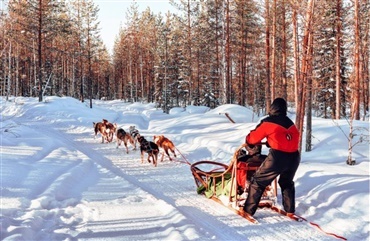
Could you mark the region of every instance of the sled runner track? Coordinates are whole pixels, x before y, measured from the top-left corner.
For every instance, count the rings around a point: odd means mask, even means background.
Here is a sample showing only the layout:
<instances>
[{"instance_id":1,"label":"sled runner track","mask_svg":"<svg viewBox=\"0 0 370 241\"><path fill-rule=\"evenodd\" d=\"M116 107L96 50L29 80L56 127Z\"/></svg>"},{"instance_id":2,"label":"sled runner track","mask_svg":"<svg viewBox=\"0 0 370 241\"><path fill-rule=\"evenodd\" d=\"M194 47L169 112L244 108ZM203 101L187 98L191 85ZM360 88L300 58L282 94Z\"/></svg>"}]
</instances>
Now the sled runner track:
<instances>
[{"instance_id":1,"label":"sled runner track","mask_svg":"<svg viewBox=\"0 0 370 241\"><path fill-rule=\"evenodd\" d=\"M32 199L36 198L41 195L47 193L51 195L57 195L55 193L67 183L72 181L74 175L65 175L65 173L81 173L76 176L82 176L82 171L90 169L91 163L85 161L65 162L65 156L72 155L79 155L75 152L75 148L68 148L69 144L66 148L58 142L60 141L64 142L64 138L68 139L68 135L63 135L62 139L50 141L46 140L46 146L43 146L43 149L35 154L34 157L37 161L30 164L34 167L30 169L27 177L34 183L33 188L27 195ZM56 131L48 128L46 124L42 122L30 122L22 124L22 125L35 127L34 126L42 125L43 134L52 133L53 136ZM59 156L61 160L60 163L55 162L55 156ZM54 160L52 163L49 159ZM53 165L53 169L49 167ZM47 134L44 138L47 139ZM49 170L53 170L53 173Z\"/></svg>"},{"instance_id":2,"label":"sled runner track","mask_svg":"<svg viewBox=\"0 0 370 241\"><path fill-rule=\"evenodd\" d=\"M246 236L250 240L261 240L258 236L263 232L272 234L266 239L275 240L293 240L299 237L299 240L333 240L309 226L293 221L288 218L273 212L264 210L259 210L262 215L256 215L261 225L257 225L244 221L238 215L233 215L230 210L218 204L214 205L214 201L205 199L203 196L196 194L194 183L187 164L181 163L171 162L167 160L158 163L158 167L154 167L148 163L141 164L139 151L133 151L128 154L124 154L122 149L116 149L113 144L109 149L107 145L95 144L94 150L86 150L87 154L96 160L99 159L100 164L139 187L158 198L163 200L173 206L181 213L190 219L197 227L214 235L220 240L228 240L236 238L236 233L239 234L238 240L245 240ZM276 223L285 223L281 236L276 233ZM189 186L182 186L184 178L188 180ZM174 170L178 170L176 175L172 175ZM165 172L170 168L172 172ZM253 228L249 228L252 224ZM254 226L258 226L257 230ZM219 227L223 227L221 231Z\"/></svg>"},{"instance_id":3,"label":"sled runner track","mask_svg":"<svg viewBox=\"0 0 370 241\"><path fill-rule=\"evenodd\" d=\"M151 168L148 164L140 165L131 163L139 163L139 160L131 160L127 157L119 161L113 161L117 166L125 170L128 175L132 175L142 185L151 187L157 192L162 191L161 195L164 200L172 204L182 211L183 214L194 221L198 221L202 219L207 221L201 222L202 226L206 225L211 229L218 230L220 226L228 226L221 232L226 239L235 238L235 233L241 234L242 239L248 236L248 240L259 240L256 235L261 235L252 231L256 229L265 233L267 228L272 233L276 233L276 223L284 223L285 227L282 236L276 239L276 234L270 236L270 240L293 240L299 237L299 240L333 240L309 226L299 222L294 221L289 218L270 210L259 209L256 216L259 223L258 225L251 223L237 215L233 215L234 211L216 203L210 199L206 199L203 195L198 195L194 189L193 181L186 165L182 164L176 164L170 161L160 162L157 168ZM165 170L169 168L177 168L179 176L187 176L191 185L185 187L181 187L182 181L177 184L173 175L167 175ZM193 206L195 209L184 208L184 206ZM231 237L226 236L228 231ZM217 237L219 240L224 238ZM250 237L255 235L256 238ZM198 210L195 214L195 210Z\"/></svg>"},{"instance_id":4,"label":"sled runner track","mask_svg":"<svg viewBox=\"0 0 370 241\"><path fill-rule=\"evenodd\" d=\"M145 191L163 200L173 206L199 226L205 228L205 230L219 230L220 225L226 227L220 232L215 232L219 239L226 239L235 238L235 232L240 234L241 239L246 236L250 236L250 229L245 227L245 225L255 225L246 223L240 228L234 227L239 225L240 219L234 216L228 211L222 211L218 204L213 206L213 201L204 202L204 197L196 194L191 176L187 165L183 163L176 164L167 160L159 163L157 169L148 163L141 164L138 151L133 151L128 155L123 154L123 150L114 148L113 145L101 145L100 143L95 145L99 151L94 154L89 147L85 152L91 153L92 158L96 159L99 155L103 155L102 160L106 159L110 164L104 167L112 170L113 166L109 168L112 163L121 171L125 173L124 178L143 189ZM256 215L259 223L258 227L259 231L267 229L275 234L270 238L276 238L276 232L274 224L284 222L286 231L278 240L293 239L300 236L300 240L333 240L307 225L298 223L276 213L275 214L269 210L259 210L263 215ZM176 179L171 171L170 176L165 170L169 168L178 170ZM189 186L182 187L184 177L189 180ZM182 208L186 206L194 207L199 211L195 212L194 208ZM291 232L295 234L290 237ZM207 220L205 223L200 220ZM217 218L218 215L223 218ZM251 237L250 240L255 240ZM113 151L113 156L111 157Z\"/></svg>"},{"instance_id":5,"label":"sled runner track","mask_svg":"<svg viewBox=\"0 0 370 241\"><path fill-rule=\"evenodd\" d=\"M229 209L230 210L234 212L236 214L244 218L250 222L256 224L258 224L258 221L254 218L252 216L246 215L243 214L242 211L234 209L233 207L227 206ZM213 200L222 205L224 204L220 201L220 200L216 198L212 198L212 200Z\"/></svg>"},{"instance_id":6,"label":"sled runner track","mask_svg":"<svg viewBox=\"0 0 370 241\"><path fill-rule=\"evenodd\" d=\"M139 151L133 151L128 154L124 154L122 149L116 149L114 144L105 144L95 143L89 140L90 136L75 141L76 136L70 135L57 130L49 130L57 133L68 145L72 146L93 160L100 165L145 191L162 200L174 207L182 214L190 220L202 232L206 232L220 240L228 240L232 239L245 240L333 240L306 225L292 221L285 217L273 212L264 210L258 210L256 217L260 224L258 225L252 224L236 215L226 208L196 193L193 180L187 164L181 163L171 162L167 160L158 163L158 167L154 167L148 163L141 164ZM276 228L276 223L284 223L284 228ZM182 186L185 178L188 185ZM171 172L165 171L171 168Z\"/></svg>"},{"instance_id":7,"label":"sled runner track","mask_svg":"<svg viewBox=\"0 0 370 241\"><path fill-rule=\"evenodd\" d=\"M164 185L160 178L161 174L157 177L155 177L156 174L154 170L160 171L159 167L164 164L160 162L156 169L152 164L141 164L139 151L134 151L126 156L123 153L123 149L116 149L114 144L89 143L87 144L83 142L91 138L91 136L86 137L82 143L80 138L77 144L72 135L66 134L58 130L47 129L48 132L53 132L53 136L59 136L63 141L65 145L70 146L79 151L93 160L99 165L107 169L116 175L123 178L134 185L151 194L157 198L162 200L176 208L179 213L192 220L192 224L200 231L197 232L206 232L215 235L215 230L219 229L220 226L224 226L221 232L217 231L216 235L218 239L225 240L235 239L236 236L235 231L217 220L206 222L202 222L202 220L208 220L209 216L201 212L197 212L191 205L185 204L187 205L178 209L177 200L172 197L165 194L162 189L153 188L153 186L162 186L171 190L176 190L169 185ZM123 159L124 157L129 158L125 161L131 163L134 167L138 167L141 173L131 174L136 170L127 168L130 164L126 166L118 165L119 163L113 163L111 159ZM182 175L190 177L190 173L183 172ZM244 236L240 235L238 240L242 240ZM148 183L141 178L143 177L147 178ZM112 154L117 158L111 158ZM190 191L193 192L193 187ZM190 180L188 184L192 183Z\"/></svg>"}]
</instances>

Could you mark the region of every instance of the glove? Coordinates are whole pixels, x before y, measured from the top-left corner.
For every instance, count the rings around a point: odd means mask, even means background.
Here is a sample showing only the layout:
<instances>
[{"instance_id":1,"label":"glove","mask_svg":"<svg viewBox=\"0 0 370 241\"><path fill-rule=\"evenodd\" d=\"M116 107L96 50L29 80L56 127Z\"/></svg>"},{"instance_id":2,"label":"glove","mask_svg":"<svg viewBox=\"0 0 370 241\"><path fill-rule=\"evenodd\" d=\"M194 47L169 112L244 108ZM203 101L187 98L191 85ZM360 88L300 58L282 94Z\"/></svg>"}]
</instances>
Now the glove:
<instances>
[{"instance_id":1,"label":"glove","mask_svg":"<svg viewBox=\"0 0 370 241\"><path fill-rule=\"evenodd\" d=\"M247 139L249 135L250 134L248 134L245 139L245 141L248 147L252 149L253 147L254 149L255 145L248 143Z\"/></svg>"},{"instance_id":2,"label":"glove","mask_svg":"<svg viewBox=\"0 0 370 241\"><path fill-rule=\"evenodd\" d=\"M255 145L251 144L246 141L246 143L249 149L250 147L251 149L255 147Z\"/></svg>"},{"instance_id":3,"label":"glove","mask_svg":"<svg viewBox=\"0 0 370 241\"><path fill-rule=\"evenodd\" d=\"M247 146L252 149L256 146L255 145L249 144L247 142Z\"/></svg>"}]
</instances>

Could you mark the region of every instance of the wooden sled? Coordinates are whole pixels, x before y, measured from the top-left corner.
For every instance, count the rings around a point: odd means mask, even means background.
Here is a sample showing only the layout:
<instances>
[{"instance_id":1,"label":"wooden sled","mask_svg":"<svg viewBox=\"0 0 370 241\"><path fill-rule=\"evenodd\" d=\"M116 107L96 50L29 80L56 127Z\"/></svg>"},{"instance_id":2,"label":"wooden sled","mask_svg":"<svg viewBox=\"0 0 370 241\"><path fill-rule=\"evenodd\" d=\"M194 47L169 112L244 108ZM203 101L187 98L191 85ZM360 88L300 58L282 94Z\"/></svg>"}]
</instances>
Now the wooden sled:
<instances>
[{"instance_id":1,"label":"wooden sled","mask_svg":"<svg viewBox=\"0 0 370 241\"><path fill-rule=\"evenodd\" d=\"M230 208L238 214L240 215L239 211L244 205L245 200L247 196L248 188L251 178L262 162L249 161L245 162L241 162L240 154L246 146L246 144L242 144L235 152L229 165L212 161L200 161L191 165L191 171L197 187L198 194L204 194L208 197ZM277 199L277 182L276 179L266 188L259 204L259 207L271 207L275 206ZM264 154L263 160L266 156Z\"/></svg>"}]
</instances>

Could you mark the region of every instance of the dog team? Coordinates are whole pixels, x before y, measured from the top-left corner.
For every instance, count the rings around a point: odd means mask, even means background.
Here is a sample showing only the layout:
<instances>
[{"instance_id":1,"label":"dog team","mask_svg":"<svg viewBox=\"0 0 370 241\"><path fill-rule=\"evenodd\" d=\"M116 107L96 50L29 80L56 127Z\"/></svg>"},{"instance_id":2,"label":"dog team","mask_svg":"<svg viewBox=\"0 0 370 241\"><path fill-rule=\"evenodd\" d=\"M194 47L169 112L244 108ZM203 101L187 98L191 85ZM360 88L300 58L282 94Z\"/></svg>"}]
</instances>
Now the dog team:
<instances>
[{"instance_id":1,"label":"dog team","mask_svg":"<svg viewBox=\"0 0 370 241\"><path fill-rule=\"evenodd\" d=\"M176 157L175 148L173 142L166 137L162 135L156 135L153 137L153 141L149 141L144 138L144 136L141 136L139 132L135 126L130 126L128 133L122 128L118 128L116 123L111 123L107 120L103 118L102 122L93 122L94 132L95 133L94 138L99 134L101 135L102 139L102 143L109 143L113 141L114 135L116 135L117 148L123 143L126 149L126 153L129 154L128 143L135 148L132 149L137 150L137 144L141 145L140 146L141 162L143 164L145 152L148 156L148 163L152 162L155 167L157 166L159 151L162 150L162 154L161 161L163 161L165 153L171 161L172 159L168 151L172 152L173 156Z\"/></svg>"}]
</instances>

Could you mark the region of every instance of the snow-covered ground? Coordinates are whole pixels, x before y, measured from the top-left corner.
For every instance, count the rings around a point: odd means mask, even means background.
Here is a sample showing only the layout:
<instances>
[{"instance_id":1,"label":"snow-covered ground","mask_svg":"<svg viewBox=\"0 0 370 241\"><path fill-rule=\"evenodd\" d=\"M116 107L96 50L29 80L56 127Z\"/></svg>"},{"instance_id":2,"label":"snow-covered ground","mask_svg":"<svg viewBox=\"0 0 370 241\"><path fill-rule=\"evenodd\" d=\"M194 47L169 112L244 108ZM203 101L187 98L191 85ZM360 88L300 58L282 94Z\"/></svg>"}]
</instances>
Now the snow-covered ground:
<instances>
[{"instance_id":1,"label":"snow-covered ground","mask_svg":"<svg viewBox=\"0 0 370 241\"><path fill-rule=\"evenodd\" d=\"M203 160L229 163L235 150L243 143L244 138L260 119L247 108L235 105L224 105L212 110L202 107L173 108L169 115L155 108L154 104L126 103L119 101L94 101L92 110L88 105L72 98L47 97L45 102L38 102L37 98L18 98L8 100L1 98L1 217L0 235L3 240L204 240L337 240L332 236L328 235L306 222L296 222L271 211L259 209L256 214L259 224L252 224L223 206L196 193L196 186L188 164ZM355 166L346 165L349 126L346 120L335 121L328 119L313 118L313 151L302 153L302 160L295 178L297 213L311 222L317 223L326 232L333 233L351 240L369 240L369 142L365 141L354 146ZM127 130L129 126L135 125L142 135L151 140L154 135L163 134L174 142L180 154L175 161L164 160L155 167L149 163L141 163L139 150L131 150L127 155L122 146L116 149L116 142L102 145L100 136L94 140L93 123L100 121L104 118ZM354 121L357 141L362 136L369 137L369 121ZM236 123L232 123L224 116L226 111Z\"/></svg>"}]
</instances>

